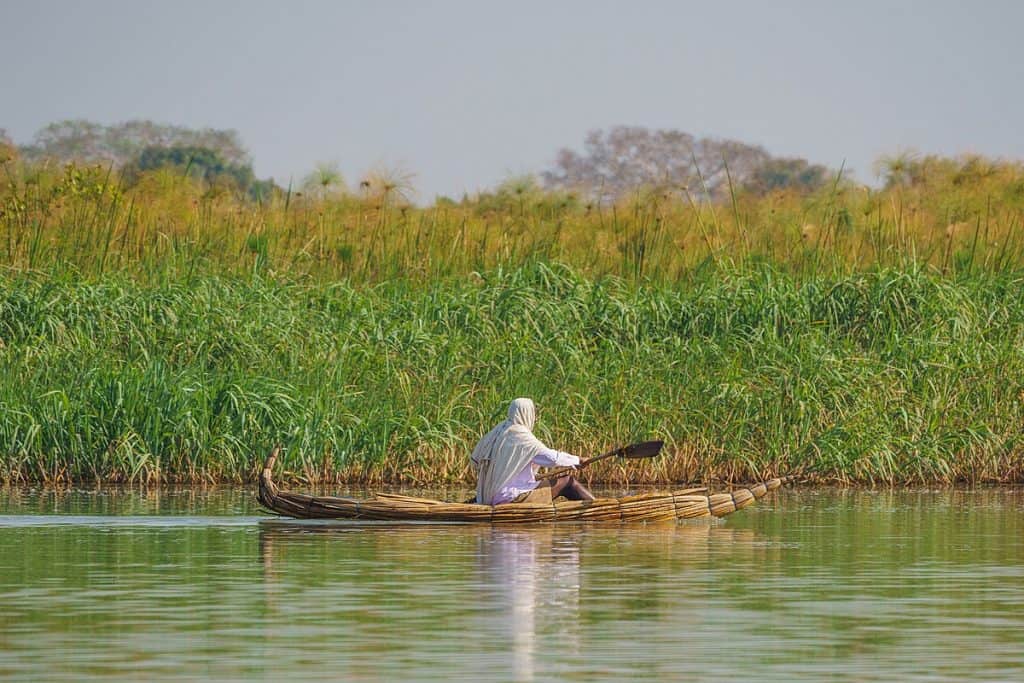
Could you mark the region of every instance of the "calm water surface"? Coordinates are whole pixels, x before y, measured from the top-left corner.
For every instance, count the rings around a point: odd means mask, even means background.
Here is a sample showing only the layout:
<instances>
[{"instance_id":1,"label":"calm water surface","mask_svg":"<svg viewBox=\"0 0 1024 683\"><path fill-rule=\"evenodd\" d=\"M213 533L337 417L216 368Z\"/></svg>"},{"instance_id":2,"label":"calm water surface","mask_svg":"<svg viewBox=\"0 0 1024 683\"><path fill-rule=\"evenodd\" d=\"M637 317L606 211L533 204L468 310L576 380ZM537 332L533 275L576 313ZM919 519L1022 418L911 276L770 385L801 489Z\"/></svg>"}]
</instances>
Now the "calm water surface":
<instances>
[{"instance_id":1,"label":"calm water surface","mask_svg":"<svg viewBox=\"0 0 1024 683\"><path fill-rule=\"evenodd\" d=\"M0 679L18 681L260 679L376 681L431 680L529 681L534 680L823 680L851 681L1024 680L1024 492L1003 490L963 492L851 492L786 490L717 524L513 528L286 523L262 515L245 492L0 492Z\"/></svg>"}]
</instances>

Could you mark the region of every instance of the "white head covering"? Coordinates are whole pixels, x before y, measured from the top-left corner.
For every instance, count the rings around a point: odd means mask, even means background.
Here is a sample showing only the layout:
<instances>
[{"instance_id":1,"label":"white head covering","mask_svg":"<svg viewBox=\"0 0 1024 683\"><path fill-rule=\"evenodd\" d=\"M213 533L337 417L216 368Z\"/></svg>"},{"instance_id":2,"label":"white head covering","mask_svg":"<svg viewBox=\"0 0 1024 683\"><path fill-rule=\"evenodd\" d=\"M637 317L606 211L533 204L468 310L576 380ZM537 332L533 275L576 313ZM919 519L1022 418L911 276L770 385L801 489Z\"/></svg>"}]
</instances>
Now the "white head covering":
<instances>
[{"instance_id":1,"label":"white head covering","mask_svg":"<svg viewBox=\"0 0 1024 683\"><path fill-rule=\"evenodd\" d=\"M510 403L507 419L496 426L482 438L471 454L471 460L478 473L477 503L489 504L500 489L528 465L545 447L532 433L536 415L534 403L530 398L517 398Z\"/></svg>"}]
</instances>

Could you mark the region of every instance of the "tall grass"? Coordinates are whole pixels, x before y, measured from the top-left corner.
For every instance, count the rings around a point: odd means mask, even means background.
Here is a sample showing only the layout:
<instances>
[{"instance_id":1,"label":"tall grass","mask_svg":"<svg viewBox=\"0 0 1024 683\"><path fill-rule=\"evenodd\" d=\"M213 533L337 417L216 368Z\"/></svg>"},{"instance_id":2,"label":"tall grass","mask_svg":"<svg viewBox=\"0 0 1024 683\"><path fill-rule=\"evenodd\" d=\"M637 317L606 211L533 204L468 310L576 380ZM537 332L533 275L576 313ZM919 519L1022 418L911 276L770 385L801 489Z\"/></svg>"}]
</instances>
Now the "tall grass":
<instances>
[{"instance_id":1,"label":"tall grass","mask_svg":"<svg viewBox=\"0 0 1024 683\"><path fill-rule=\"evenodd\" d=\"M811 196L782 192L764 196L732 192L728 205L711 204L686 187L644 191L615 204L590 203L573 194L548 194L517 186L458 203L443 199L423 208L406 205L396 183L376 183L359 195L311 197L288 191L259 206L243 200L224 188L206 187L174 171L149 172L126 188L116 172L98 168L4 165L6 180L0 187L0 264L19 270L52 270L93 277L114 271L147 281L180 280L199 274L249 275L371 283L400 278L423 282L498 268L515 268L537 260L564 263L591 277L610 275L651 282L684 282L709 265L770 263L781 271L805 277L851 272L879 266L902 267L910 262L950 276L978 270L1007 271L1024 266L1024 166L969 158L960 161L930 160L908 178L894 177L888 189L874 190L840 180Z\"/></svg>"},{"instance_id":2,"label":"tall grass","mask_svg":"<svg viewBox=\"0 0 1024 683\"><path fill-rule=\"evenodd\" d=\"M287 445L285 467L312 481L468 481L467 454L478 436L500 419L510 397L533 396L540 409L538 434L550 444L586 455L633 439L666 438L667 456L646 465L610 466L594 474L605 480L655 481L758 477L811 467L828 480L850 482L1018 481L1024 473L1024 291L1020 274L977 270L951 278L918 265L833 275L799 275L766 265L706 269L692 272L684 285L587 274L557 263L539 263L423 282L404 277L373 285L278 278L259 273L242 278L193 271L187 278L146 281L117 270L97 279L64 272L8 272L0 281L0 472L6 480L229 480L250 477L258 459L277 441Z\"/></svg>"}]
</instances>

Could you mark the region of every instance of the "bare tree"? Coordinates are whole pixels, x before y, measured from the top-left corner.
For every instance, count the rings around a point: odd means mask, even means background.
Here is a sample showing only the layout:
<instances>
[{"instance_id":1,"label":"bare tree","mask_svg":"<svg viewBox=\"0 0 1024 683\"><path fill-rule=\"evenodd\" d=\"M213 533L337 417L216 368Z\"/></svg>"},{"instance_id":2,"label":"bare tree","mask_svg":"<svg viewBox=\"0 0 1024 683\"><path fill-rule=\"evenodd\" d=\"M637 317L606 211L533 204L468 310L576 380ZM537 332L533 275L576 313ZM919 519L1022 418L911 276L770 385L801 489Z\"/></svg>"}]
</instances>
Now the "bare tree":
<instances>
[{"instance_id":1,"label":"bare tree","mask_svg":"<svg viewBox=\"0 0 1024 683\"><path fill-rule=\"evenodd\" d=\"M554 166L540 176L548 189L575 190L603 199L615 199L643 187L660 187L681 189L698 196L705 195L714 200L728 195L730 179L735 187L777 189L770 181L785 182L786 178L799 174L797 168L779 168L767 177L758 177L758 171L777 160L761 147L732 140L697 138L679 130L652 130L642 127L618 126L605 131L592 131L585 137L583 153L564 148L558 152ZM787 160L799 164L802 160Z\"/></svg>"}]
</instances>

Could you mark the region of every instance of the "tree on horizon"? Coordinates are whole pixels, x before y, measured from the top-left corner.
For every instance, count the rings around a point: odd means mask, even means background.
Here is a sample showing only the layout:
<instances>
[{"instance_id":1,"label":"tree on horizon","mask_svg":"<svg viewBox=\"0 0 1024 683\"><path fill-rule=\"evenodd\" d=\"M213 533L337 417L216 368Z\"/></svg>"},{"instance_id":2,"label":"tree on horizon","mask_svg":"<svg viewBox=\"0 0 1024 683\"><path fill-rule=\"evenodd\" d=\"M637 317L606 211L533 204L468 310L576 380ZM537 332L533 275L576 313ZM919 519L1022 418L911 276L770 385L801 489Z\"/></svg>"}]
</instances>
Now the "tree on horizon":
<instances>
[{"instance_id":1,"label":"tree on horizon","mask_svg":"<svg viewBox=\"0 0 1024 683\"><path fill-rule=\"evenodd\" d=\"M226 163L240 165L251 164L251 159L237 131L230 129L201 128L197 129L139 119L110 125L106 125L82 119L68 119L48 124L35 133L31 144L18 146L21 156L28 161L51 159L62 163L77 162L109 164L119 168L135 161L145 149L153 147L199 147L214 150Z\"/></svg>"},{"instance_id":2,"label":"tree on horizon","mask_svg":"<svg viewBox=\"0 0 1024 683\"><path fill-rule=\"evenodd\" d=\"M714 201L728 196L730 183L734 188L759 193L788 188L813 191L825 183L829 174L828 169L803 159L774 157L762 147L728 139L700 138L679 130L665 129L653 130L638 126L616 126L606 130L595 130L587 133L582 152L563 147L557 154L553 167L540 176L547 189L580 191L597 199L612 200L642 188L661 188L686 192L693 196L707 196Z\"/></svg>"}]
</instances>

